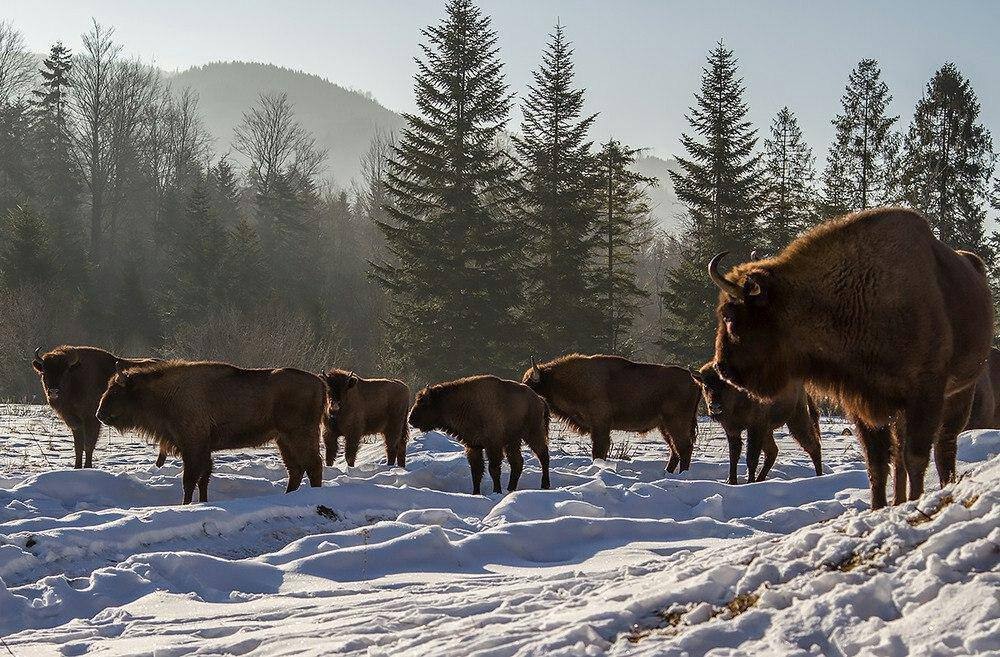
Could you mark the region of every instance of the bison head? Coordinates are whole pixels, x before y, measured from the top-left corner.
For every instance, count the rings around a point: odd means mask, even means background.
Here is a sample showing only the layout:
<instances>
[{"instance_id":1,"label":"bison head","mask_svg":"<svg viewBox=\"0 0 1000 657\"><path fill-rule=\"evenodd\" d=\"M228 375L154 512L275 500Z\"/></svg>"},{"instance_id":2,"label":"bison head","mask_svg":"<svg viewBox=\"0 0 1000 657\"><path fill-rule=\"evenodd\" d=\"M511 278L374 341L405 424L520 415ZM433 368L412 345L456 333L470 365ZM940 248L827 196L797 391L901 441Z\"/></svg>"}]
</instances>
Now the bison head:
<instances>
[{"instance_id":1,"label":"bison head","mask_svg":"<svg viewBox=\"0 0 1000 657\"><path fill-rule=\"evenodd\" d=\"M731 389L715 370L713 363L707 363L698 370L690 370L691 376L702 389L702 395L710 417L718 422L724 416L725 412L727 394Z\"/></svg>"},{"instance_id":2,"label":"bison head","mask_svg":"<svg viewBox=\"0 0 1000 657\"><path fill-rule=\"evenodd\" d=\"M429 387L425 387L418 392L413 405L410 411L408 420L410 425L419 430L426 432L439 428L439 415L436 403L434 390Z\"/></svg>"},{"instance_id":3,"label":"bison head","mask_svg":"<svg viewBox=\"0 0 1000 657\"><path fill-rule=\"evenodd\" d=\"M546 389L550 383L548 374L544 368L540 367L535 359L532 359L532 365L524 374L522 378L522 383L530 388L538 394L544 397Z\"/></svg>"},{"instance_id":4,"label":"bison head","mask_svg":"<svg viewBox=\"0 0 1000 657\"><path fill-rule=\"evenodd\" d=\"M350 391L357 385L359 378L353 371L349 373L341 370L331 369L324 376L329 390L331 403L330 405L331 411L335 413L341 411L347 404Z\"/></svg>"},{"instance_id":5,"label":"bison head","mask_svg":"<svg viewBox=\"0 0 1000 657\"><path fill-rule=\"evenodd\" d=\"M123 431L137 426L135 414L140 402L140 391L129 370L119 367L117 372L111 379L100 401L96 415L99 421L106 425Z\"/></svg>"},{"instance_id":6,"label":"bison head","mask_svg":"<svg viewBox=\"0 0 1000 657\"><path fill-rule=\"evenodd\" d=\"M43 354L40 348L35 350L32 366L41 378L46 395L50 402L56 402L61 398L72 396L74 383L72 374L80 364L79 354L74 351L66 351L58 350Z\"/></svg>"},{"instance_id":7,"label":"bison head","mask_svg":"<svg viewBox=\"0 0 1000 657\"><path fill-rule=\"evenodd\" d=\"M787 346L778 310L780 302L772 273L763 263L746 263L724 276L718 271L719 262L728 252L722 252L711 259L708 268L709 277L721 289L716 313L718 322L715 346L715 369L724 380L760 399L769 399L776 396L789 385L791 376L786 355Z\"/></svg>"}]
</instances>

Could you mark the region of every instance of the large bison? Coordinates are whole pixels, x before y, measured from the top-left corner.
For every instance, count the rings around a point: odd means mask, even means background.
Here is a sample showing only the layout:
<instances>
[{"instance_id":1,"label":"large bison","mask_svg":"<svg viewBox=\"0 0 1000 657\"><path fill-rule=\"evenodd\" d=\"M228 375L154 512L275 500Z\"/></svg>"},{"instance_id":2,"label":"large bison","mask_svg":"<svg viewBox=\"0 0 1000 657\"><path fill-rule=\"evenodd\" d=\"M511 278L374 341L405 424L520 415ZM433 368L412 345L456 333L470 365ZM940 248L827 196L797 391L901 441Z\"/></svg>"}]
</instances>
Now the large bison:
<instances>
[{"instance_id":1,"label":"large bison","mask_svg":"<svg viewBox=\"0 0 1000 657\"><path fill-rule=\"evenodd\" d=\"M774 430L786 424L791 435L811 458L817 476L822 474L819 416L814 403L801 385L791 386L771 402L761 402L724 381L715 370L711 362L697 370L691 372L692 376L702 387L704 399L710 417L721 424L726 434L729 448L729 484L737 484L737 466L742 447L742 431L747 430L747 463L748 483L764 480L776 458L778 451L773 435ZM765 456L764 462L758 473L757 468L762 450Z\"/></svg>"},{"instance_id":2,"label":"large bison","mask_svg":"<svg viewBox=\"0 0 1000 657\"><path fill-rule=\"evenodd\" d=\"M409 415L409 424L422 431L442 430L456 438L464 445L473 480L473 494L479 494L484 470L484 449L495 494L501 492L501 463L505 454L510 466L509 491L515 491L523 468L522 440L540 461L542 470L541 489L550 488L548 447L549 411L544 400L524 385L489 375L480 375L426 387L418 393Z\"/></svg>"},{"instance_id":3,"label":"large bison","mask_svg":"<svg viewBox=\"0 0 1000 657\"><path fill-rule=\"evenodd\" d=\"M345 458L349 466L354 466L361 439L364 435L383 434L388 465L405 466L405 457L408 438L407 414L410 402L410 393L406 384L398 380L361 378L352 372L336 369L332 369L324 375L329 388L333 429L324 435L326 450L326 465L332 465L337 455L338 437L343 435L345 439Z\"/></svg>"},{"instance_id":4,"label":"large bison","mask_svg":"<svg viewBox=\"0 0 1000 657\"><path fill-rule=\"evenodd\" d=\"M610 447L610 431L615 430L645 433L657 428L672 448L667 470L673 473L679 463L681 472L689 468L697 427L697 413L701 392L685 368L636 362L618 356L570 354L542 364L534 363L523 375L522 381L545 399L555 415L577 431L591 436L593 459L607 459Z\"/></svg>"},{"instance_id":5,"label":"large bison","mask_svg":"<svg viewBox=\"0 0 1000 657\"><path fill-rule=\"evenodd\" d=\"M760 398L773 399L798 381L838 401L856 425L867 462L873 509L886 505L886 482L894 443L908 480L910 500L920 497L932 445L941 484L954 480L956 436L968 420L974 388L988 358L993 326L993 306L982 261L974 254L953 250L935 238L927 221L916 212L895 208L881 208L852 214L820 225L797 239L774 258L740 264L725 276L718 269L721 253L709 263L709 276L721 290L717 309L716 368L724 379ZM901 475L894 495L897 503L907 499Z\"/></svg>"},{"instance_id":6,"label":"large bison","mask_svg":"<svg viewBox=\"0 0 1000 657\"><path fill-rule=\"evenodd\" d=\"M101 397L106 389L109 381L116 371L116 363L132 366L156 361L152 359L125 359L95 347L62 345L43 354L37 348L31 365L40 377L48 403L57 415L66 423L73 435L75 452L75 468L92 468L93 453L102 428L96 413Z\"/></svg>"},{"instance_id":7,"label":"large bison","mask_svg":"<svg viewBox=\"0 0 1000 657\"><path fill-rule=\"evenodd\" d=\"M321 486L323 466L320 447L321 428L329 423L328 393L326 383L317 375L294 369L242 369L229 364L213 362L187 362L174 360L123 369L112 378L98 408L97 417L103 423L119 430L134 430L158 442L160 447L180 456L183 462L184 505L191 502L195 485L199 486L199 501L207 502L207 488L212 468L212 452L217 450L260 447L273 439L276 443L288 472L288 493L298 488L305 473L313 487Z\"/></svg>"},{"instance_id":8,"label":"large bison","mask_svg":"<svg viewBox=\"0 0 1000 657\"><path fill-rule=\"evenodd\" d=\"M976 385L972 407L965 429L1000 429L1000 349L991 348L987 367L981 375Z\"/></svg>"}]
</instances>

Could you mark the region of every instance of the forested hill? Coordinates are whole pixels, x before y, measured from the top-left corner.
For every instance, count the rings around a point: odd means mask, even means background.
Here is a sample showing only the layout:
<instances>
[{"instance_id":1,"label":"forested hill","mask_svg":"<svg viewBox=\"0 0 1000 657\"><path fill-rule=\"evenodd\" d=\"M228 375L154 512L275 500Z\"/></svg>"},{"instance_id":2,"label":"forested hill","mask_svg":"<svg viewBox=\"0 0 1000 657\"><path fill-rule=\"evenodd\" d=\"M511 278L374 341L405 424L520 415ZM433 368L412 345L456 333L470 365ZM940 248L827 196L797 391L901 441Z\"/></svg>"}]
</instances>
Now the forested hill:
<instances>
[{"instance_id":1,"label":"forested hill","mask_svg":"<svg viewBox=\"0 0 1000 657\"><path fill-rule=\"evenodd\" d=\"M372 134L377 128L395 130L402 126L402 118L364 93L347 89L318 76L269 64L249 62L216 62L186 70L170 78L175 89L189 87L199 94L199 109L208 130L214 138L216 153L223 154L229 151L234 129L239 124L243 112L255 104L260 93L285 92L294 106L296 117L306 129L313 133L320 147L328 149L327 174L332 174L339 185L346 186L360 173L360 157L367 151Z\"/></svg>"},{"instance_id":2,"label":"forested hill","mask_svg":"<svg viewBox=\"0 0 1000 657\"><path fill-rule=\"evenodd\" d=\"M328 149L327 173L332 173L337 184L345 187L360 173L360 161L376 128L395 130L402 126L403 120L400 115L384 107L366 93L347 89L318 76L269 64L250 62L215 62L186 70L170 77L175 90L188 86L199 94L199 109L208 130L215 140L215 152L223 154L229 151L234 129L247 109L255 104L259 94L273 91L286 92L302 125L314 134L320 147ZM683 210L673 192L667 171L676 167L675 161L649 156L638 158L635 168L639 173L660 179L660 186L648 190L654 215L661 225L672 233L679 229L678 216ZM239 154L232 154L239 161Z\"/></svg>"}]
</instances>

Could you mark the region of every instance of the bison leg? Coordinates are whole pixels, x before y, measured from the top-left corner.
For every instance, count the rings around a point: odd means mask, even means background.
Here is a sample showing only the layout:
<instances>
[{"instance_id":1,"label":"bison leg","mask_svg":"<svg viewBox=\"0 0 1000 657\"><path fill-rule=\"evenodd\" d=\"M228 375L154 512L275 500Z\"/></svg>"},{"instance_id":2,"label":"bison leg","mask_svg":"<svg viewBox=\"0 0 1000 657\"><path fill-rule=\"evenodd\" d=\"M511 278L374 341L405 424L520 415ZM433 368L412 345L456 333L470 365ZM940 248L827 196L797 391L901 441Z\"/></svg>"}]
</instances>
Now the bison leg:
<instances>
[{"instance_id":1,"label":"bison leg","mask_svg":"<svg viewBox=\"0 0 1000 657\"><path fill-rule=\"evenodd\" d=\"M289 493L297 489L301 484L302 479L305 473L304 468L300 465L298 457L296 453L296 445L291 441L287 435L283 435L277 441L277 445L288 475L288 482L286 488L286 493Z\"/></svg>"},{"instance_id":2,"label":"bison leg","mask_svg":"<svg viewBox=\"0 0 1000 657\"><path fill-rule=\"evenodd\" d=\"M203 463L203 469L198 479L199 497L199 502L204 503L208 501L208 484L213 468L213 461L209 453L207 460Z\"/></svg>"},{"instance_id":3,"label":"bison leg","mask_svg":"<svg viewBox=\"0 0 1000 657\"><path fill-rule=\"evenodd\" d=\"M890 459L891 435L888 427L871 427L856 419L855 424L859 442L863 452L869 477L872 509L879 509L887 505L886 486Z\"/></svg>"},{"instance_id":4,"label":"bison leg","mask_svg":"<svg viewBox=\"0 0 1000 657\"><path fill-rule=\"evenodd\" d=\"M503 451L502 447L496 447L490 446L486 451L489 472L493 483L493 493L502 493L501 478L501 471L503 455Z\"/></svg>"},{"instance_id":5,"label":"bison leg","mask_svg":"<svg viewBox=\"0 0 1000 657\"><path fill-rule=\"evenodd\" d=\"M680 460L676 446L668 441L668 446L671 451L666 467L667 473L674 473L678 466Z\"/></svg>"},{"instance_id":6,"label":"bison leg","mask_svg":"<svg viewBox=\"0 0 1000 657\"><path fill-rule=\"evenodd\" d=\"M483 449L478 447L466 447L465 450L470 467L473 484L473 494L477 495L481 494L481 483L484 472L484 466Z\"/></svg>"},{"instance_id":7,"label":"bison leg","mask_svg":"<svg viewBox=\"0 0 1000 657\"><path fill-rule=\"evenodd\" d=\"M504 447L504 451L510 467L510 473L507 491L515 491L521 474L523 470L524 461L520 446L521 440L508 442Z\"/></svg>"},{"instance_id":8,"label":"bison leg","mask_svg":"<svg viewBox=\"0 0 1000 657\"><path fill-rule=\"evenodd\" d=\"M592 435L592 457L594 460L601 459L607 460L610 449L610 429L604 428L594 428Z\"/></svg>"},{"instance_id":9,"label":"bison leg","mask_svg":"<svg viewBox=\"0 0 1000 657\"><path fill-rule=\"evenodd\" d=\"M325 451L325 462L327 466L332 466L337 458L338 450L339 436L324 435Z\"/></svg>"},{"instance_id":10,"label":"bison leg","mask_svg":"<svg viewBox=\"0 0 1000 657\"><path fill-rule=\"evenodd\" d=\"M81 469L83 466L83 461L84 447L86 443L85 430L83 425L70 427L73 436L75 456L74 469Z\"/></svg>"},{"instance_id":11,"label":"bison leg","mask_svg":"<svg viewBox=\"0 0 1000 657\"><path fill-rule=\"evenodd\" d=\"M915 501L923 494L925 473L929 462L931 450L941 426L944 402L943 393L939 392L915 397L904 411L906 428L904 457L908 478L908 498Z\"/></svg>"},{"instance_id":12,"label":"bison leg","mask_svg":"<svg viewBox=\"0 0 1000 657\"><path fill-rule=\"evenodd\" d=\"M953 396L946 403L945 418L937 441L934 446L935 463L941 487L954 482L956 470L957 435L962 431L967 424L971 411L975 388L971 388Z\"/></svg>"},{"instance_id":13,"label":"bison leg","mask_svg":"<svg viewBox=\"0 0 1000 657\"><path fill-rule=\"evenodd\" d=\"M345 459L349 467L355 467L356 458L360 445L361 439L361 435L345 435Z\"/></svg>"},{"instance_id":14,"label":"bison leg","mask_svg":"<svg viewBox=\"0 0 1000 657\"><path fill-rule=\"evenodd\" d=\"M670 465L679 466L679 471L683 472L689 469L693 451L696 426L696 419L693 415L689 417L678 415L669 424L659 427L661 434L671 447L672 453L668 466L668 472L674 472Z\"/></svg>"},{"instance_id":15,"label":"bison leg","mask_svg":"<svg viewBox=\"0 0 1000 657\"><path fill-rule=\"evenodd\" d=\"M729 448L729 473L728 484L735 485L739 483L737 474L739 458L742 452L743 443L742 438L742 432L727 432L727 440Z\"/></svg>"},{"instance_id":16,"label":"bison leg","mask_svg":"<svg viewBox=\"0 0 1000 657\"><path fill-rule=\"evenodd\" d=\"M386 445L387 459L390 466L395 465L399 467L405 467L406 450L408 435L407 425L405 421L397 429L386 434Z\"/></svg>"},{"instance_id":17,"label":"bison leg","mask_svg":"<svg viewBox=\"0 0 1000 657\"><path fill-rule=\"evenodd\" d=\"M813 464L817 476L822 475L822 467L820 434L817 416L813 414L807 405L800 404L786 420L791 436L809 456Z\"/></svg>"},{"instance_id":18,"label":"bison leg","mask_svg":"<svg viewBox=\"0 0 1000 657\"><path fill-rule=\"evenodd\" d=\"M189 453L182 453L182 479L184 496L182 503L186 505L191 503L196 485L198 485L205 468L205 459L210 461L210 457L200 453Z\"/></svg>"},{"instance_id":19,"label":"bison leg","mask_svg":"<svg viewBox=\"0 0 1000 657\"><path fill-rule=\"evenodd\" d=\"M85 440L84 446L85 454L84 468L93 468L93 454L101 429L101 423L94 417L85 420L83 425Z\"/></svg>"},{"instance_id":20,"label":"bison leg","mask_svg":"<svg viewBox=\"0 0 1000 657\"><path fill-rule=\"evenodd\" d=\"M527 443L531 450L539 460L542 470L541 489L550 489L549 460L547 427L537 427L529 431Z\"/></svg>"},{"instance_id":21,"label":"bison leg","mask_svg":"<svg viewBox=\"0 0 1000 657\"><path fill-rule=\"evenodd\" d=\"M760 436L756 439L752 436L748 436L750 440L758 443L762 448L764 455L764 462L760 470L756 476L755 481L763 481L766 477L774 463L778 452L778 449L773 437L773 432L761 430Z\"/></svg>"},{"instance_id":22,"label":"bison leg","mask_svg":"<svg viewBox=\"0 0 1000 657\"><path fill-rule=\"evenodd\" d=\"M761 453L763 447L760 432L755 431L752 427L748 429L747 450L747 455L746 459L747 465L748 484L757 481L757 470Z\"/></svg>"}]
</instances>

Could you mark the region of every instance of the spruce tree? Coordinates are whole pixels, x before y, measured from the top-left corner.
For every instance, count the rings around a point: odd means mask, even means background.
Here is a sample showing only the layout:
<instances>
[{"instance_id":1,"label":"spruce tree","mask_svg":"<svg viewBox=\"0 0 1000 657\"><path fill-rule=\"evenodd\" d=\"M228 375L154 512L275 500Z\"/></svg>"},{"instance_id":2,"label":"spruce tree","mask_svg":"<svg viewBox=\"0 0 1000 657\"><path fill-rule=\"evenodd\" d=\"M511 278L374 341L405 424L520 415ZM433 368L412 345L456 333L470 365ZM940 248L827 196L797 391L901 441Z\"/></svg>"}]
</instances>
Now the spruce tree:
<instances>
[{"instance_id":1,"label":"spruce tree","mask_svg":"<svg viewBox=\"0 0 1000 657\"><path fill-rule=\"evenodd\" d=\"M787 107L783 107L772 122L770 136L764 143L762 184L764 189L760 220L761 234L760 245L764 252L771 255L775 254L795 238L801 232L815 223L817 218L816 206L814 158L811 150L804 140L796 117Z\"/></svg>"},{"instance_id":2,"label":"spruce tree","mask_svg":"<svg viewBox=\"0 0 1000 657\"><path fill-rule=\"evenodd\" d=\"M897 181L896 161L899 149L899 137L892 129L899 117L886 114L892 98L887 85L882 79L878 61L864 58L851 73L842 100L842 111L832 121L836 131L835 142L830 151L823 179L823 211L828 217L897 201Z\"/></svg>"},{"instance_id":3,"label":"spruce tree","mask_svg":"<svg viewBox=\"0 0 1000 657\"><path fill-rule=\"evenodd\" d=\"M40 215L29 207L18 206L7 213L0 225L0 281L8 290L26 286L46 287L56 276L60 268L56 254L52 248L51 239L46 223Z\"/></svg>"},{"instance_id":4,"label":"spruce tree","mask_svg":"<svg viewBox=\"0 0 1000 657\"><path fill-rule=\"evenodd\" d=\"M591 146L587 136L596 115L583 115L584 89L573 87L574 73L573 52L565 38L562 26L557 23L522 105L521 135L513 140L521 162L524 206L525 235L530 236L531 251L528 260L527 316L535 334L535 349L550 354L593 349L593 335L601 329L598 303L590 284L597 215Z\"/></svg>"},{"instance_id":5,"label":"spruce tree","mask_svg":"<svg viewBox=\"0 0 1000 657\"><path fill-rule=\"evenodd\" d=\"M688 226L681 240L683 248L681 263L668 274L662 297L665 317L659 346L667 356L685 363L700 362L710 355L715 322L713 313L718 291L706 274L706 263L716 252L730 251L730 264L746 257L759 245L758 232L759 206L762 192L759 165L760 156L754 154L757 139L756 132L749 120L742 79L738 77L738 62L733 52L720 42L710 53L702 75L701 88L686 118L693 132L682 134L681 142L687 154L676 158L682 170L670 174L678 199L687 207Z\"/></svg>"},{"instance_id":6,"label":"spruce tree","mask_svg":"<svg viewBox=\"0 0 1000 657\"><path fill-rule=\"evenodd\" d=\"M226 247L220 268L220 276L223 287L223 296L226 304L246 313L269 301L273 294L273 283L259 235L253 224L243 218L229 232L226 242Z\"/></svg>"},{"instance_id":7,"label":"spruce tree","mask_svg":"<svg viewBox=\"0 0 1000 657\"><path fill-rule=\"evenodd\" d=\"M226 240L227 236L218 214L212 205L207 181L199 179L190 195L180 219L176 226L169 268L173 285L174 319L180 322L190 321L204 314L216 302L224 299L220 285L220 266L227 250Z\"/></svg>"},{"instance_id":8,"label":"spruce tree","mask_svg":"<svg viewBox=\"0 0 1000 657\"><path fill-rule=\"evenodd\" d=\"M415 100L420 114L405 114L406 126L389 159L386 185L389 193L388 220L378 223L386 238L387 258L375 265L374 277L389 295L387 327L399 363L412 377L439 379L482 371L511 372L521 364L516 361L519 337L517 309L521 301L519 273L523 243L511 216L513 163L497 145L509 115L511 99L498 56L497 36L488 19L470 0L448 0L445 17L438 25L426 27L415 79Z\"/></svg>"},{"instance_id":9,"label":"spruce tree","mask_svg":"<svg viewBox=\"0 0 1000 657\"><path fill-rule=\"evenodd\" d=\"M925 213L941 240L953 247L980 252L985 248L984 225L989 182L993 172L994 157L990 132L980 121L980 104L969 80L965 78L953 63L947 63L935 73L918 103L904 143L902 186L907 203Z\"/></svg>"},{"instance_id":10,"label":"spruce tree","mask_svg":"<svg viewBox=\"0 0 1000 657\"><path fill-rule=\"evenodd\" d=\"M652 222L646 188L657 184L655 179L640 175L631 170L640 150L630 148L613 139L603 144L596 158L598 203L597 237L598 245L593 287L601 308L602 318L598 340L601 349L613 353L631 354L637 345L631 339L633 326L641 311L641 305L647 294L638 281L639 258L650 234Z\"/></svg>"}]
</instances>

